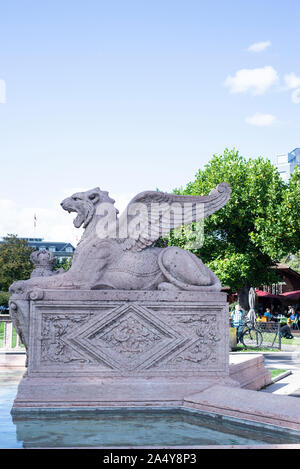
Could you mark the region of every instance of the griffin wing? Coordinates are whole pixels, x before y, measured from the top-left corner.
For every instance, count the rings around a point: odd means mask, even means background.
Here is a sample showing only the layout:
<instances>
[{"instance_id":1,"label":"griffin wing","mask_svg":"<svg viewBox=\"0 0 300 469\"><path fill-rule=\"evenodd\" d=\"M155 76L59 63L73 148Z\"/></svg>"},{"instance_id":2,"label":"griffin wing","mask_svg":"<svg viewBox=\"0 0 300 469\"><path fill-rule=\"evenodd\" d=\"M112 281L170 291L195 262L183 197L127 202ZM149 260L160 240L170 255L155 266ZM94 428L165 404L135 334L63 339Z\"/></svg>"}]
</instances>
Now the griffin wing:
<instances>
[{"instance_id":1,"label":"griffin wing","mask_svg":"<svg viewBox=\"0 0 300 469\"><path fill-rule=\"evenodd\" d=\"M206 196L192 196L172 194L155 191L147 191L137 194L130 202L125 210L119 218L119 237L123 244L123 250L131 250L140 251L151 245L160 237L169 233L171 229L190 224L207 217L223 207L229 200L231 193L231 188L228 184L223 182L214 189Z\"/></svg>"}]
</instances>

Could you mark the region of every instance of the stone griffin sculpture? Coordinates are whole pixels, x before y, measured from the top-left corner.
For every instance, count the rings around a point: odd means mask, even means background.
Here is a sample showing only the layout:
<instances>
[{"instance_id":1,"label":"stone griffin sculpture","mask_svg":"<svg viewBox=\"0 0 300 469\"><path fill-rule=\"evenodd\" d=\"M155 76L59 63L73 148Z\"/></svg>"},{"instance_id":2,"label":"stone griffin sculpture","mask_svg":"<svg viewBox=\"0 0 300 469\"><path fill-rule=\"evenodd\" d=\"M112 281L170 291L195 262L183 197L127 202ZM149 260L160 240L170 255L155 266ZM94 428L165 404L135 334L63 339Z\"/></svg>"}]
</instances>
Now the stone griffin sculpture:
<instances>
[{"instance_id":1,"label":"stone griffin sculpture","mask_svg":"<svg viewBox=\"0 0 300 469\"><path fill-rule=\"evenodd\" d=\"M30 300L38 300L43 298L44 290L70 289L99 290L151 290L220 291L221 285L216 275L195 255L188 251L172 246L161 248L152 246L160 237L169 233L171 229L187 225L207 217L224 206L230 198L231 188L227 183L221 183L206 196L186 196L153 191L145 191L135 196L128 205L126 210L118 218L118 211L108 193L97 188L84 192L76 193L62 201L61 206L65 211L78 213L73 223L76 228L84 227L84 232L74 254L71 267L66 273L63 269L52 273L49 267L53 259L45 259L47 266L43 266L45 253L34 254L32 259L35 264L35 269L30 279L13 283L10 288L10 313L15 328L23 343L28 351L29 330Z\"/></svg>"},{"instance_id":2,"label":"stone griffin sculpture","mask_svg":"<svg viewBox=\"0 0 300 469\"><path fill-rule=\"evenodd\" d=\"M97 188L84 192L76 193L62 201L61 205L64 210L78 213L73 223L76 228L83 226L85 230L74 254L70 270L47 277L34 277L28 280L15 282L10 289L11 294L35 288L47 289L61 288L68 289L108 289L131 290L168 290L172 289L200 291L219 291L221 287L219 280L212 271L207 268L197 256L180 248L171 246L164 248L152 247L154 242L174 228L197 221L210 215L224 206L230 198L231 190L227 183L221 183L206 196L186 196L153 191L142 192L133 198L119 219L118 211L108 193Z\"/></svg>"}]
</instances>

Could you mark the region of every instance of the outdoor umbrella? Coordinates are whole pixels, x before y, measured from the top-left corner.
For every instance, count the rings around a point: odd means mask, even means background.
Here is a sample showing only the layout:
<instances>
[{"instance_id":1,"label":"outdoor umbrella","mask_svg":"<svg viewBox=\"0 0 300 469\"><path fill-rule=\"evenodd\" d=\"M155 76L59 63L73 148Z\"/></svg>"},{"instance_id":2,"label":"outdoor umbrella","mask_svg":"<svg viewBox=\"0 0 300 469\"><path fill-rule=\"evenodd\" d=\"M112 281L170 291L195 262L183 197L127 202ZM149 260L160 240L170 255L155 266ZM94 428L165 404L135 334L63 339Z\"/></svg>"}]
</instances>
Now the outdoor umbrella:
<instances>
[{"instance_id":1,"label":"outdoor umbrella","mask_svg":"<svg viewBox=\"0 0 300 469\"><path fill-rule=\"evenodd\" d=\"M247 315L247 316L249 320L254 326L254 324L256 320L256 314L254 309L255 303L255 293L253 288L251 287L249 291L249 301L250 309Z\"/></svg>"}]
</instances>

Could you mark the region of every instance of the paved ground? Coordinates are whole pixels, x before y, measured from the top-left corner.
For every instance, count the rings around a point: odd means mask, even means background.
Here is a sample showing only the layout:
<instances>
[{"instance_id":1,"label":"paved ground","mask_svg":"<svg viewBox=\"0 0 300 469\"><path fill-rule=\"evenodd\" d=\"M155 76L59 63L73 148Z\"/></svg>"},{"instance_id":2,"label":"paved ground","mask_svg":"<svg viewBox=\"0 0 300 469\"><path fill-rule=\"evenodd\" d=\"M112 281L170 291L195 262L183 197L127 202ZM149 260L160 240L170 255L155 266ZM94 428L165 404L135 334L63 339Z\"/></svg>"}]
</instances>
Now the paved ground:
<instances>
[{"instance_id":1,"label":"paved ground","mask_svg":"<svg viewBox=\"0 0 300 469\"><path fill-rule=\"evenodd\" d=\"M275 368L279 369L290 370L291 374L269 386L261 392L267 392L277 394L294 396L295 397L300 397L300 352L294 351L291 352L285 351L284 352L264 353L265 362L265 366L269 369Z\"/></svg>"},{"instance_id":2,"label":"paved ground","mask_svg":"<svg viewBox=\"0 0 300 469\"><path fill-rule=\"evenodd\" d=\"M22 377L25 371L25 367L24 369L16 370L4 368L0 368L0 388L2 384L3 385L11 385L18 384Z\"/></svg>"}]
</instances>

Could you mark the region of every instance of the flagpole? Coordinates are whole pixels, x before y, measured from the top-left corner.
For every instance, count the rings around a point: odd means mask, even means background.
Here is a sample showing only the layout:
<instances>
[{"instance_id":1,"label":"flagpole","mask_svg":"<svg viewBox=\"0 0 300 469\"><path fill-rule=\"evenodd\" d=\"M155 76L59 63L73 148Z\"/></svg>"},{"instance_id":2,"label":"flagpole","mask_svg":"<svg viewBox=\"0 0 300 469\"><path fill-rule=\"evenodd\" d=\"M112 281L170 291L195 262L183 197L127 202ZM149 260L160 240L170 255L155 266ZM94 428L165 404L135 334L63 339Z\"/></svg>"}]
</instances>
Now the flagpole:
<instances>
[{"instance_id":1,"label":"flagpole","mask_svg":"<svg viewBox=\"0 0 300 469\"><path fill-rule=\"evenodd\" d=\"M36 223L37 219L36 214L34 214L34 239L36 236Z\"/></svg>"}]
</instances>

